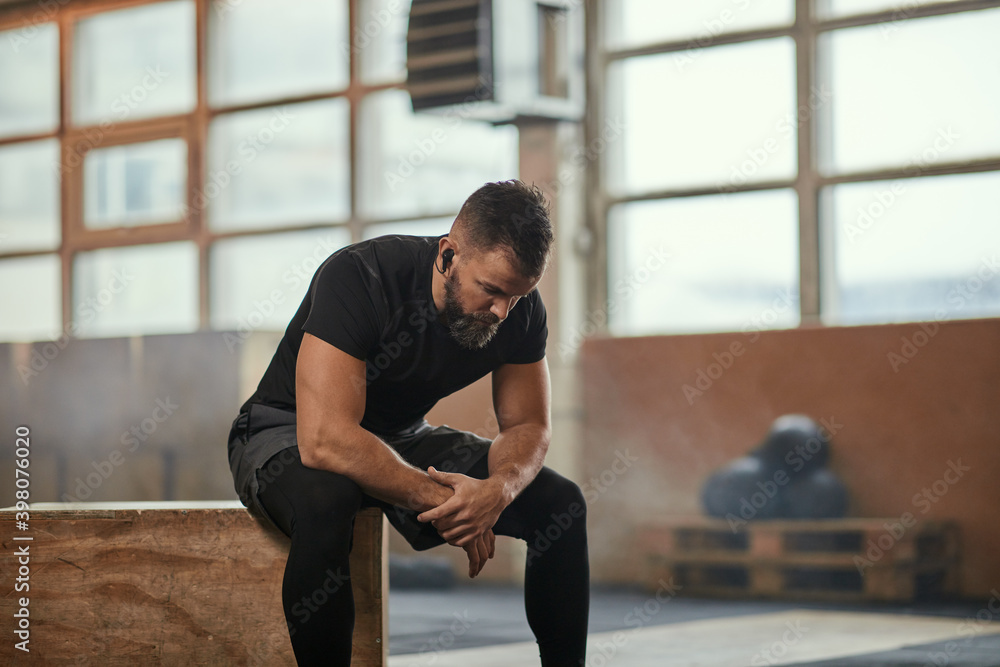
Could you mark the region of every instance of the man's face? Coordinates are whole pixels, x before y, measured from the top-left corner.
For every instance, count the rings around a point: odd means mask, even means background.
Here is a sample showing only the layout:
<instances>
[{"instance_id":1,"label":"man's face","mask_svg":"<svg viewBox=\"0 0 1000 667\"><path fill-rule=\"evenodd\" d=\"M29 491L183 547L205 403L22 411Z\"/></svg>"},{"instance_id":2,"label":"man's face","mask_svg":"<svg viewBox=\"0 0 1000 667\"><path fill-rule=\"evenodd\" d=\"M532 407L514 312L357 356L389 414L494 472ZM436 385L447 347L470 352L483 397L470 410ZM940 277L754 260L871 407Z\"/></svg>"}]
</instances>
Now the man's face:
<instances>
[{"instance_id":1,"label":"man's face","mask_svg":"<svg viewBox=\"0 0 1000 667\"><path fill-rule=\"evenodd\" d=\"M463 257L463 261L459 262L458 257L445 281L444 314L451 334L462 347L472 350L483 348L489 343L519 298L531 292L538 283L522 276L515 268L504 251L492 251Z\"/></svg>"}]
</instances>

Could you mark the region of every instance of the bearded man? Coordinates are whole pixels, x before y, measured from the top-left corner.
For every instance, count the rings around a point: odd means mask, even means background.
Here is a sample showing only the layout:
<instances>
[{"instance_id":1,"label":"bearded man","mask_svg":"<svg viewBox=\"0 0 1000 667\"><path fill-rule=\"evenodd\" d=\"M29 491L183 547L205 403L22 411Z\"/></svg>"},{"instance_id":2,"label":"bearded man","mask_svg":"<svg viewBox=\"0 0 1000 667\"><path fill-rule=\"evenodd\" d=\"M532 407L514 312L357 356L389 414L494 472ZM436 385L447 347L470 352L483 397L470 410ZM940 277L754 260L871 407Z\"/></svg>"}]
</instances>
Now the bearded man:
<instances>
[{"instance_id":1,"label":"bearded man","mask_svg":"<svg viewBox=\"0 0 1000 667\"><path fill-rule=\"evenodd\" d=\"M553 234L542 192L517 180L486 184L467 199L447 235L439 237L384 236L339 249L321 264L256 391L242 407L230 434L229 457L237 491L244 504L264 516L292 539L283 581L282 600L296 658L300 665L350 665L354 614L351 585L339 586L315 612L295 615L295 605L323 586L331 571L348 576L353 519L361 507L380 506L394 526L418 551L447 542L468 552L469 575L475 577L494 554L495 534L536 541L538 535L559 535L528 552L524 584L526 613L544 666L584 664L589 592L585 501L578 486L543 465L550 437L550 390L546 358L546 311L536 288L547 266ZM493 441L445 426L431 426L423 418L437 401L489 374L499 433Z\"/></svg>"}]
</instances>

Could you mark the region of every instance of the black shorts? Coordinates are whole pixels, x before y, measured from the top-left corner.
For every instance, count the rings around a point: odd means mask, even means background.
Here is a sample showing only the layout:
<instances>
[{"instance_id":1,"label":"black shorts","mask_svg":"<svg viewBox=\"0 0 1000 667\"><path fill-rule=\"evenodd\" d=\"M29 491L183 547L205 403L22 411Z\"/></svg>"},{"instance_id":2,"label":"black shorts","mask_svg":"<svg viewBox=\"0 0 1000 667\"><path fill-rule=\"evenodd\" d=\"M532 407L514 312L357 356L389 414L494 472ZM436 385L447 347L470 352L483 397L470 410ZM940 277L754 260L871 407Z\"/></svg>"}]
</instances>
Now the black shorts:
<instances>
[{"instance_id":1,"label":"black shorts","mask_svg":"<svg viewBox=\"0 0 1000 667\"><path fill-rule=\"evenodd\" d=\"M236 491L241 501L250 511L278 527L260 502L259 493L262 481L266 482L268 475L275 476L286 465L301 465L296 438L296 413L261 404L251 404L248 413L241 413L233 423L228 444L228 455ZM433 427L422 421L401 433L377 435L413 466L425 470L432 466L443 472L453 472L483 478L487 473L486 459L492 440L446 426ZM415 520L418 512L389 504L365 494L363 506L381 507L391 523L415 549L423 550L445 542L431 525Z\"/></svg>"}]
</instances>

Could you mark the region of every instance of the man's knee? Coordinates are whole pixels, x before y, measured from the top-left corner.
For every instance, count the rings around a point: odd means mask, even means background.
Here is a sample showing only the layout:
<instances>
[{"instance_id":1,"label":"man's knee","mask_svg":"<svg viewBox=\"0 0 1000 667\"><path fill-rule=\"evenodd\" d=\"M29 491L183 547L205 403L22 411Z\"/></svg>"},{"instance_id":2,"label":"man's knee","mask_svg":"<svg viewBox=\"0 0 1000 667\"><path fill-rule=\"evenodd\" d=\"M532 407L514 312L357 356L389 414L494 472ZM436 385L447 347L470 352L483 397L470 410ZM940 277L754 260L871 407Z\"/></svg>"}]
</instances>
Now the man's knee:
<instances>
[{"instance_id":1,"label":"man's knee","mask_svg":"<svg viewBox=\"0 0 1000 667\"><path fill-rule=\"evenodd\" d=\"M586 519L587 509L584 495L577 484L548 470L552 474L540 475L539 485L536 498L532 505L531 516L527 519L523 536L528 546L527 565L532 566L535 560L556 546L561 551L566 548L586 550Z\"/></svg>"},{"instance_id":2,"label":"man's knee","mask_svg":"<svg viewBox=\"0 0 1000 667\"><path fill-rule=\"evenodd\" d=\"M586 519L587 510L586 501L583 492L577 484L565 478L561 478L559 494L555 506L559 513L553 513L553 519L561 518L565 524L567 517L575 523L583 524ZM570 526L563 526L565 530Z\"/></svg>"},{"instance_id":3,"label":"man's knee","mask_svg":"<svg viewBox=\"0 0 1000 667\"><path fill-rule=\"evenodd\" d=\"M534 523L540 522L546 526L545 531L562 533L576 527L585 526L587 510L586 501L583 493L578 484L544 467L532 485L531 492L526 499L536 517Z\"/></svg>"},{"instance_id":4,"label":"man's knee","mask_svg":"<svg viewBox=\"0 0 1000 667\"><path fill-rule=\"evenodd\" d=\"M586 500L580 487L574 482L544 467L536 480L541 482L544 486L544 494L551 508L555 510L563 510L567 511L571 508L582 516L586 513Z\"/></svg>"}]
</instances>

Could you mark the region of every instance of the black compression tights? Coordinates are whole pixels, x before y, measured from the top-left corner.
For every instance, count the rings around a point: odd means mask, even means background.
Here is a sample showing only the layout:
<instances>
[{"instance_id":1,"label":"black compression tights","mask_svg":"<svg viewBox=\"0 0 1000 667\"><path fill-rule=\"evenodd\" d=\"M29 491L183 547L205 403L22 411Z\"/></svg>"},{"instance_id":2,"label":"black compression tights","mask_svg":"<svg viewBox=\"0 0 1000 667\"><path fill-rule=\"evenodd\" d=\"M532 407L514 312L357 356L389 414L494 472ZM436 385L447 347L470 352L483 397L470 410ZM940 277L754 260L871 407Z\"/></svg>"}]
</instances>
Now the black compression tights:
<instances>
[{"instance_id":1,"label":"black compression tights","mask_svg":"<svg viewBox=\"0 0 1000 667\"><path fill-rule=\"evenodd\" d=\"M354 620L353 595L349 579L349 556L354 517L365 496L355 483L339 474L303 467L295 449L294 461L283 466L282 472L261 485L259 499L281 529L292 538L283 580L282 600L293 649L299 665L349 666ZM584 498L578 486L545 467L536 478L502 514L493 532L528 541L528 555L525 573L525 604L527 619L539 645L542 666L578 666L584 664L589 605L589 571ZM483 478L486 459L468 475Z\"/></svg>"}]
</instances>

